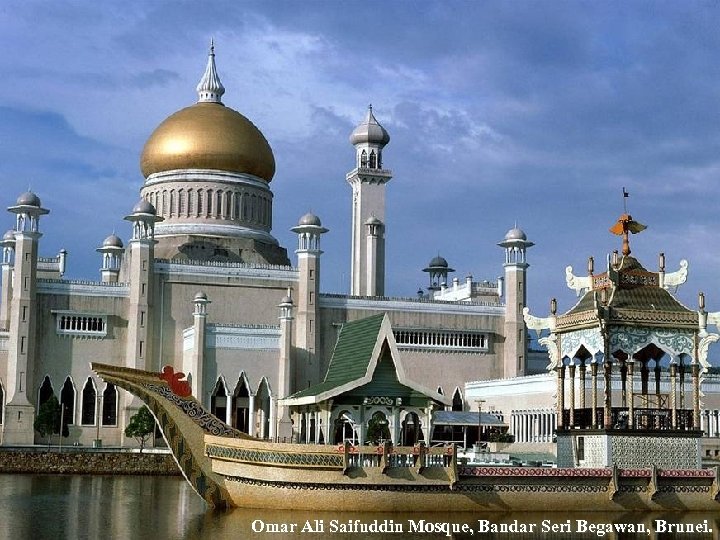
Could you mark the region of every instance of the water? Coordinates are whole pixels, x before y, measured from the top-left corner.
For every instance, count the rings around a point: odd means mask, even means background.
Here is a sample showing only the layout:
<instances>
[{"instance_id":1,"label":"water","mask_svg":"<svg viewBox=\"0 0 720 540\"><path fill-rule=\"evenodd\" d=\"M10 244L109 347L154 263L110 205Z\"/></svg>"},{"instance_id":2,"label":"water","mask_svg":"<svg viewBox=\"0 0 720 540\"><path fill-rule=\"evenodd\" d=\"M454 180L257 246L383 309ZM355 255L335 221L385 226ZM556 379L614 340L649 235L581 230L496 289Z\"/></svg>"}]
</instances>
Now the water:
<instances>
[{"instance_id":1,"label":"water","mask_svg":"<svg viewBox=\"0 0 720 540\"><path fill-rule=\"evenodd\" d=\"M315 512L279 511L240 509L222 513L209 510L183 479L175 477L0 475L0 539L126 539L131 540L198 539L229 540L250 539L294 539L313 540L324 538L360 540L366 538L377 540L452 538L560 538L568 540L576 538L651 538L720 539L720 502L716 514L680 514L648 515L640 513L610 514L561 512L542 514L525 513L419 514L354 514L335 512L330 508ZM713 531L688 534L665 534L654 531L656 519L663 519L672 524L702 524L705 519ZM535 531L522 534L481 532L479 520L487 520L487 526L517 523ZM636 534L605 533L604 528L614 524L644 525L649 531ZM401 528L402 533L362 532L362 526L373 525ZM588 532L579 533L583 519L587 522ZM602 528L593 532L589 530L592 523ZM464 524L469 532L457 531ZM543 532L553 526L556 530ZM294 528L295 532L281 532ZM323 532L318 531L322 521Z\"/></svg>"}]
</instances>

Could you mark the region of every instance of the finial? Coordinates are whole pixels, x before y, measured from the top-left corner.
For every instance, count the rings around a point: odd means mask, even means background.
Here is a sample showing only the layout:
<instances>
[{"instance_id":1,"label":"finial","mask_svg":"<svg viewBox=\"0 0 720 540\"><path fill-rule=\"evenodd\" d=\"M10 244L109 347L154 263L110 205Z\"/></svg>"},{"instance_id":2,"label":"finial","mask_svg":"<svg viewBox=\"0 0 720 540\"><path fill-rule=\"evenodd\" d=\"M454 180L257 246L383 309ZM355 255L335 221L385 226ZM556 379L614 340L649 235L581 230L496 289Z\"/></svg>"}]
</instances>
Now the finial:
<instances>
[{"instance_id":1,"label":"finial","mask_svg":"<svg viewBox=\"0 0 720 540\"><path fill-rule=\"evenodd\" d=\"M591 255L588 260L588 273L591 277L593 275L594 269L594 259Z\"/></svg>"},{"instance_id":2,"label":"finial","mask_svg":"<svg viewBox=\"0 0 720 540\"><path fill-rule=\"evenodd\" d=\"M556 315L557 311L557 302L556 298L552 298L550 304L550 310L552 315Z\"/></svg>"},{"instance_id":3,"label":"finial","mask_svg":"<svg viewBox=\"0 0 720 540\"><path fill-rule=\"evenodd\" d=\"M700 311L705 309L705 297L703 292L699 292L698 299L698 303Z\"/></svg>"},{"instance_id":4,"label":"finial","mask_svg":"<svg viewBox=\"0 0 720 540\"><path fill-rule=\"evenodd\" d=\"M646 229L646 226L636 221L634 221L631 215L624 213L617 221L615 225L609 229L612 234L622 236L622 252L623 256L628 256L631 252L629 244L629 233L636 234ZM627 194L623 188L624 197L627 197Z\"/></svg>"},{"instance_id":5,"label":"finial","mask_svg":"<svg viewBox=\"0 0 720 540\"><path fill-rule=\"evenodd\" d=\"M198 102L222 103L221 98L225 91L225 89L221 82L216 69L214 47L214 39L211 39L211 42L206 69L196 89L198 93Z\"/></svg>"},{"instance_id":6,"label":"finial","mask_svg":"<svg viewBox=\"0 0 720 540\"><path fill-rule=\"evenodd\" d=\"M665 255L662 251L659 255L659 270L660 272L664 272L665 270Z\"/></svg>"},{"instance_id":7,"label":"finial","mask_svg":"<svg viewBox=\"0 0 720 540\"><path fill-rule=\"evenodd\" d=\"M368 107L370 111L372 111L372 107L373 109L371 102Z\"/></svg>"}]
</instances>

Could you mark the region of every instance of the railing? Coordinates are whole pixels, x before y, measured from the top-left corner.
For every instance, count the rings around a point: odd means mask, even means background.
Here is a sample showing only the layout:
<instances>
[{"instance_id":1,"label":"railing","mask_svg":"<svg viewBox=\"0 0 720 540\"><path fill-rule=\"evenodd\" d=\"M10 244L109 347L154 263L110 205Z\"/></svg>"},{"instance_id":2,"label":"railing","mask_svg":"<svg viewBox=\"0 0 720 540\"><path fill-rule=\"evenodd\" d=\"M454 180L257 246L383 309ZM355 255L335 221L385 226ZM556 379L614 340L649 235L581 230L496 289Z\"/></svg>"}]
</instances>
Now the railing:
<instances>
[{"instance_id":1,"label":"railing","mask_svg":"<svg viewBox=\"0 0 720 540\"><path fill-rule=\"evenodd\" d=\"M611 410L610 429L642 431L669 430L673 429L680 430L693 430L693 409L676 409L676 427L672 428L672 410L666 409L644 408L634 408L632 426L630 425L629 408L613 407ZM574 421L571 426L569 409L563 410L563 428L589 429L593 427L593 412L596 416L596 428L604 429L605 412L603 408L574 409Z\"/></svg>"},{"instance_id":2,"label":"railing","mask_svg":"<svg viewBox=\"0 0 720 540\"><path fill-rule=\"evenodd\" d=\"M347 446L347 467L378 468L398 467L417 468L446 468L451 466L456 458L454 446L433 447L429 448L422 445L414 446L393 446L388 444L377 446ZM337 450L345 452L345 446L341 445Z\"/></svg>"}]
</instances>

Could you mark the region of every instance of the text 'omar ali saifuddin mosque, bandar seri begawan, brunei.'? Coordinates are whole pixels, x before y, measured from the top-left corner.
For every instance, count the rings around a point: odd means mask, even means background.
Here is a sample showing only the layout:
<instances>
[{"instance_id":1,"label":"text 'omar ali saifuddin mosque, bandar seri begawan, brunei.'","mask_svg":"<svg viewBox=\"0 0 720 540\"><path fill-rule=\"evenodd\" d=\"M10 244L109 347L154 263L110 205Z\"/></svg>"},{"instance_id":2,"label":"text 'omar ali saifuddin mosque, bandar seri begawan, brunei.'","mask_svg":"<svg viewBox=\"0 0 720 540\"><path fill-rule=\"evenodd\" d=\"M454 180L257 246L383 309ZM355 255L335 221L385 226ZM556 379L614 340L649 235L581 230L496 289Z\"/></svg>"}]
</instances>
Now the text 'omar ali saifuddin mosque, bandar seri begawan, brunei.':
<instances>
[{"instance_id":1,"label":"text 'omar ali saifuddin mosque, bandar seri begawan, brunei.'","mask_svg":"<svg viewBox=\"0 0 720 540\"><path fill-rule=\"evenodd\" d=\"M63 406L69 435L64 444L134 445L123 430L142 402L96 376L90 369L90 361L159 372L166 365L187 375L194 396L220 419L253 436L275 440L335 443L346 440L364 444L369 423L384 425L385 437L400 445L430 442L437 427L454 434L477 427L478 421L522 431L528 425L512 418L512 401L479 416L477 401L465 394L468 381L521 380L548 367L548 353L529 351L523 312L526 301L527 249L533 246L522 230L513 227L498 244L504 251L504 276L495 282L451 278L448 262L438 255L424 270L431 277L427 292L410 299L385 297L385 189L393 174L384 165L384 151L391 138L370 109L350 137L356 160L346 178L351 190L351 294L321 293L321 237L329 230L311 212L301 216L292 231L297 234L296 266L272 234L274 155L265 137L250 120L222 103L223 92L212 47L205 71L197 87L198 102L167 117L149 137L141 155L141 169L145 180L138 202L126 216L128 239L111 234L96 249L102 265L99 282L65 280L66 252L50 257L39 256L42 223L51 219L37 194L24 192L8 210L16 217L15 227L2 237L2 284L0 296L0 416L3 446L44 442L32 427L40 406L54 395ZM547 402L542 414L551 417L554 404Z\"/></svg>"}]
</instances>

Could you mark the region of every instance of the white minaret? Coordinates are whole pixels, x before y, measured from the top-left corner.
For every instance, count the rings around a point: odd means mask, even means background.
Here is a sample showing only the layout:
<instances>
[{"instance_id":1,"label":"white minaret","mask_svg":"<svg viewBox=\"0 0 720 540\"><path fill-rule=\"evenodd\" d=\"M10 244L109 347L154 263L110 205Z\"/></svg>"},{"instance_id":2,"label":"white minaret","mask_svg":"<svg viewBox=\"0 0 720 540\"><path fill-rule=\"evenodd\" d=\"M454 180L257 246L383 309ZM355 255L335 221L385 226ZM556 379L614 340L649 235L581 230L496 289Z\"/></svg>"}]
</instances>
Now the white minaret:
<instances>
[{"instance_id":1,"label":"white minaret","mask_svg":"<svg viewBox=\"0 0 720 540\"><path fill-rule=\"evenodd\" d=\"M102 246L95 250L102 254L101 281L105 283L117 283L123 256L124 250L123 242L118 236L113 233L104 240Z\"/></svg>"},{"instance_id":2,"label":"white minaret","mask_svg":"<svg viewBox=\"0 0 720 540\"><path fill-rule=\"evenodd\" d=\"M163 219L156 215L155 207L146 200L140 200L125 219L132 223L132 235L128 249L127 277L130 284L130 292L126 316L127 322L125 363L127 367L143 370L148 369L148 361L151 357L150 345L152 340L147 339L150 326L150 307L152 303L152 284L155 240L154 235L155 223ZM124 425L128 424L130 417L138 411L142 405L140 399L124 391L121 395L121 406L125 414Z\"/></svg>"},{"instance_id":3,"label":"white minaret","mask_svg":"<svg viewBox=\"0 0 720 540\"><path fill-rule=\"evenodd\" d=\"M311 212L301 217L297 226L290 229L298 235L298 248L296 252L298 259L299 278L297 302L296 323L296 351L294 366L294 377L293 390L297 391L319 382L321 376L320 361L318 354L319 344L318 317L319 313L318 300L320 281L320 257L322 253L320 246L321 235L327 232L327 228L323 227L319 218Z\"/></svg>"},{"instance_id":4,"label":"white minaret","mask_svg":"<svg viewBox=\"0 0 720 540\"><path fill-rule=\"evenodd\" d=\"M130 284L130 295L127 316L128 324L127 333L126 366L142 370L146 369L147 363L149 342L147 338L149 325L149 308L152 297L152 267L154 259L154 229L155 223L163 220L156 213L155 207L144 199L135 205L131 214L124 218L132 223L133 231L129 246L129 255L128 276Z\"/></svg>"},{"instance_id":5,"label":"white minaret","mask_svg":"<svg viewBox=\"0 0 720 540\"><path fill-rule=\"evenodd\" d=\"M505 249L505 312L504 373L505 378L520 376L525 374L527 358L527 332L524 321L523 310L526 304L526 273L529 266L526 260L526 250L535 244L527 240L527 235L520 229L515 227L507 232L503 241L497 244Z\"/></svg>"},{"instance_id":6,"label":"white minaret","mask_svg":"<svg viewBox=\"0 0 720 540\"><path fill-rule=\"evenodd\" d=\"M211 302L203 291L196 292L193 302L194 306L193 317L194 345L189 365L184 366L184 372L191 375L191 384L192 394L202 403L207 406L210 404L206 402L203 392L204 352L205 352L206 336L207 307Z\"/></svg>"},{"instance_id":7,"label":"white minaret","mask_svg":"<svg viewBox=\"0 0 720 540\"><path fill-rule=\"evenodd\" d=\"M16 215L14 268L12 272L12 288L9 318L9 339L6 384L7 398L3 428L3 445L24 444L34 444L34 396L28 396L34 387L32 378L35 357L36 309L36 279L38 256L38 242L42 235L39 231L39 217L50 212L42 207L39 197L31 192L25 192L17 200L16 205L7 209Z\"/></svg>"},{"instance_id":8,"label":"white minaret","mask_svg":"<svg viewBox=\"0 0 720 540\"><path fill-rule=\"evenodd\" d=\"M356 148L356 161L355 168L345 176L352 189L352 224L351 267L351 295L368 296L368 284L366 222L373 216L382 223L385 224L385 185L392 177L392 171L383 168L382 152L390 139L389 134L377 121L370 106L363 122L355 128L350 137L350 141ZM384 241L377 245L382 251L378 258L383 264L378 270L383 272L381 276L376 275L376 294L380 295L384 293Z\"/></svg>"},{"instance_id":9,"label":"white minaret","mask_svg":"<svg viewBox=\"0 0 720 540\"><path fill-rule=\"evenodd\" d=\"M280 340L280 358L278 374L278 386L277 395L273 399L277 401L290 395L290 389L293 365L293 315L294 305L290 288L288 288L287 294L278 305L281 335ZM275 409L277 417L277 438L281 441L290 441L292 436L292 424L287 406L277 405Z\"/></svg>"},{"instance_id":10,"label":"white minaret","mask_svg":"<svg viewBox=\"0 0 720 540\"><path fill-rule=\"evenodd\" d=\"M384 296L384 271L385 263L384 256L385 252L384 247L384 224L373 215L365 222L366 230L366 255L367 259L366 266L366 296Z\"/></svg>"}]
</instances>

